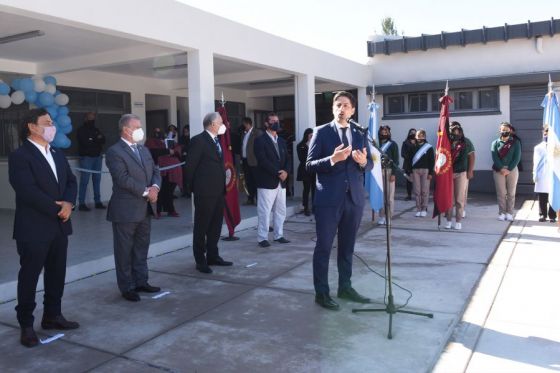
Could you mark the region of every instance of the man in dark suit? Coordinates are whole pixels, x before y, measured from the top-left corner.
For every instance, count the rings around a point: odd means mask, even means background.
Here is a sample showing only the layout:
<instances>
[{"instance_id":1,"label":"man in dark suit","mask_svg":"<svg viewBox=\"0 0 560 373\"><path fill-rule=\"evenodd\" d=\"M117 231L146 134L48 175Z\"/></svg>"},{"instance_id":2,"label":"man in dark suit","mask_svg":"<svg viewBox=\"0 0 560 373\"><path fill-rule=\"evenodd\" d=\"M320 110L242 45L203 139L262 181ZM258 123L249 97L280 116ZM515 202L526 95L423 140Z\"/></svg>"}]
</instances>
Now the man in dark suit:
<instances>
[{"instance_id":1,"label":"man in dark suit","mask_svg":"<svg viewBox=\"0 0 560 373\"><path fill-rule=\"evenodd\" d=\"M243 120L244 133L242 137L242 143L241 150L243 171L248 193L248 197L245 205L254 205L257 191L256 184L256 168L258 164L254 151L254 140L263 133L258 129L254 128L251 118L245 117Z\"/></svg>"},{"instance_id":2,"label":"man in dark suit","mask_svg":"<svg viewBox=\"0 0 560 373\"><path fill-rule=\"evenodd\" d=\"M155 165L148 149L138 143L145 139L140 118L132 114L124 114L119 121L120 139L106 151L106 164L112 176L113 188L107 212L107 220L112 222L114 243L114 252L117 282L122 295L126 300L135 302L140 300L138 292L156 293L160 291L160 287L152 286L148 283L148 273L147 258L150 241L151 217L155 211L152 207L157 200L161 182L159 168Z\"/></svg>"},{"instance_id":3,"label":"man in dark suit","mask_svg":"<svg viewBox=\"0 0 560 373\"><path fill-rule=\"evenodd\" d=\"M56 131L48 112L43 109L34 109L27 114L20 128L20 135L21 146L9 155L9 180L16 194L16 205L13 237L16 241L17 249L20 259L17 294L18 303L16 307L17 318L21 328L21 344L27 347L35 347L39 342L33 327L34 319L33 312L36 306L35 295L39 275L44 267L44 309L41 325L43 329L54 329L65 330L78 328L80 324L65 319L61 311L61 302L65 283L68 237L72 232L70 218L77 193L77 185L76 180L63 153L50 147L49 143L53 141Z\"/></svg>"},{"instance_id":4,"label":"man in dark suit","mask_svg":"<svg viewBox=\"0 0 560 373\"><path fill-rule=\"evenodd\" d=\"M203 273L212 273L210 266L230 266L234 263L222 259L219 254L218 243L222 227L226 188L226 177L222 150L217 136L225 133L226 128L219 113L213 112L206 115L203 120L204 131L191 139L186 160L186 174L187 182L194 195L194 207L193 252L197 270Z\"/></svg>"},{"instance_id":5,"label":"man in dark suit","mask_svg":"<svg viewBox=\"0 0 560 373\"><path fill-rule=\"evenodd\" d=\"M268 113L265 122L266 132L254 140L254 152L258 163L256 175L258 224L257 239L259 246L264 247L270 247L268 239L270 214L273 213L273 221L274 241L283 244L291 242L283 236L283 226L286 216L286 183L288 175L289 165L288 153L286 143L277 133L280 128L279 117L274 113Z\"/></svg>"},{"instance_id":6,"label":"man in dark suit","mask_svg":"<svg viewBox=\"0 0 560 373\"><path fill-rule=\"evenodd\" d=\"M328 271L330 255L334 238L338 231L337 260L339 276L337 297L366 304L370 300L360 295L351 287L352 259L356 236L362 216L365 202L364 179L364 172L371 170L373 166L365 134L348 122L355 111L355 98L349 92L338 92L333 99L333 121L316 128L311 141L306 165L308 170L316 173L317 177L314 204L317 240L313 258L313 271L316 303L325 308L333 310L339 309L339 305L329 296Z\"/></svg>"}]
</instances>

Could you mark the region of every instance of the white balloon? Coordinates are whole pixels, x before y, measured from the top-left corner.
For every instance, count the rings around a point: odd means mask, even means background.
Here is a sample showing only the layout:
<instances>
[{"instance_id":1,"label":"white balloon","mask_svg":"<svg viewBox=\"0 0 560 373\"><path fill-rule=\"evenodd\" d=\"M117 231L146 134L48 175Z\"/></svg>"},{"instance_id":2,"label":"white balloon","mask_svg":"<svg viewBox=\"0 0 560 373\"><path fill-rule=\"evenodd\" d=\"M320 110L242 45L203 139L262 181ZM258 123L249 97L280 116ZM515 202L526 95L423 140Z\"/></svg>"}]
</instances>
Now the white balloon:
<instances>
[{"instance_id":1,"label":"white balloon","mask_svg":"<svg viewBox=\"0 0 560 373\"><path fill-rule=\"evenodd\" d=\"M34 91L38 93L45 91L46 85L42 78L35 78L33 79L34 85Z\"/></svg>"},{"instance_id":2,"label":"white balloon","mask_svg":"<svg viewBox=\"0 0 560 373\"><path fill-rule=\"evenodd\" d=\"M56 91L56 86L52 84L46 84L45 90L43 90L54 95Z\"/></svg>"},{"instance_id":3,"label":"white balloon","mask_svg":"<svg viewBox=\"0 0 560 373\"><path fill-rule=\"evenodd\" d=\"M64 106L68 104L69 100L69 99L68 95L64 94L60 94L56 96L55 97L55 103L60 106Z\"/></svg>"},{"instance_id":4,"label":"white balloon","mask_svg":"<svg viewBox=\"0 0 560 373\"><path fill-rule=\"evenodd\" d=\"M0 95L0 108L2 109L6 109L11 105L12 101L9 95Z\"/></svg>"},{"instance_id":5,"label":"white balloon","mask_svg":"<svg viewBox=\"0 0 560 373\"><path fill-rule=\"evenodd\" d=\"M11 98L12 103L18 105L24 102L25 100L25 95L23 91L19 90L12 93Z\"/></svg>"}]
</instances>

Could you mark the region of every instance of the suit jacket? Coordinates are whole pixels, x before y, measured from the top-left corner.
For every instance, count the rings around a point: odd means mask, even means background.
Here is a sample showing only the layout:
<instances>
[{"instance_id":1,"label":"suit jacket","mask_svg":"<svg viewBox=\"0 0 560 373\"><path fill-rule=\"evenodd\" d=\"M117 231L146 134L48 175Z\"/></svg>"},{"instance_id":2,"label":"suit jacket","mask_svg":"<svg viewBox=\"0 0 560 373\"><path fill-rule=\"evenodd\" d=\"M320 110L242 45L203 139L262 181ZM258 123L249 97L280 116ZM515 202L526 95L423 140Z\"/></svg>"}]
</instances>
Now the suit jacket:
<instances>
[{"instance_id":1,"label":"suit jacket","mask_svg":"<svg viewBox=\"0 0 560 373\"><path fill-rule=\"evenodd\" d=\"M364 173L372 169L373 163L367 142L367 138L353 125L350 126L352 133L352 149L356 150L365 147L368 155L366 167L362 168L349 156L347 160L331 165L330 158L335 148L342 143L334 121L315 128L310 144L306 165L308 171L312 171L317 174L314 206L321 207L329 206L334 207L339 205L344 198L345 194L349 188L352 200L355 205L363 206L365 202Z\"/></svg>"},{"instance_id":2,"label":"suit jacket","mask_svg":"<svg viewBox=\"0 0 560 373\"><path fill-rule=\"evenodd\" d=\"M287 148L285 140L278 136L277 138L279 154L276 151L273 141L268 134L264 133L264 134L256 138L254 144L254 150L258 163L256 175L256 184L257 188L270 189L276 189L280 180L277 173L281 170L284 170L289 173L290 166L289 161ZM282 184L282 188L286 188L287 178Z\"/></svg>"},{"instance_id":3,"label":"suit jacket","mask_svg":"<svg viewBox=\"0 0 560 373\"><path fill-rule=\"evenodd\" d=\"M161 186L161 178L159 170L147 148L138 144L138 150L142 159L141 163L128 144L126 144L121 138L116 143L109 148L106 153L106 164L111 174L113 183L112 193L107 212L107 220L115 223L136 222L142 221L146 216L148 212L148 202L146 198L142 196L147 187L154 185Z\"/></svg>"},{"instance_id":4,"label":"suit jacket","mask_svg":"<svg viewBox=\"0 0 560 373\"><path fill-rule=\"evenodd\" d=\"M57 215L61 208L54 201L66 201L74 205L76 199L77 191L76 179L70 168L66 158L61 150L50 148L56 166L58 182L47 161L34 144L25 139L22 145L9 155L9 181L16 193L16 206L14 224L13 238L19 241L51 241L60 232L65 235L70 235L72 231L71 221L63 222Z\"/></svg>"},{"instance_id":5,"label":"suit jacket","mask_svg":"<svg viewBox=\"0 0 560 373\"><path fill-rule=\"evenodd\" d=\"M223 196L226 191L225 185L226 179L224 161L220 155L215 142L207 131L203 132L193 137L190 143L186 159L186 170L185 175L187 182L195 196L203 196L207 197L218 196Z\"/></svg>"},{"instance_id":6,"label":"suit jacket","mask_svg":"<svg viewBox=\"0 0 560 373\"><path fill-rule=\"evenodd\" d=\"M255 139L259 137L263 134L261 130L254 127L253 128L247 142L246 154L247 162L250 167L257 167L258 165L258 161L256 155L255 157L254 149L254 145Z\"/></svg>"}]
</instances>

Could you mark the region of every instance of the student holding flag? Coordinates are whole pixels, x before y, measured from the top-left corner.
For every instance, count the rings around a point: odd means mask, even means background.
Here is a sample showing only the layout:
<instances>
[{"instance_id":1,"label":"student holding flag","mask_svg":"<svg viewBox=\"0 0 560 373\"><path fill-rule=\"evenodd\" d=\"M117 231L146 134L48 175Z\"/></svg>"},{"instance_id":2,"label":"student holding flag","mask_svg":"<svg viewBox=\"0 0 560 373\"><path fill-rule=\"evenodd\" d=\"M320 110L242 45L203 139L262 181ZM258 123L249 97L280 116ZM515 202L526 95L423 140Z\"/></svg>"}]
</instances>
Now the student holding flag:
<instances>
[{"instance_id":1,"label":"student holding flag","mask_svg":"<svg viewBox=\"0 0 560 373\"><path fill-rule=\"evenodd\" d=\"M388 177L389 182L388 185L388 216L392 218L394 207L394 199L396 175L399 164L399 152L397 143L391 140L391 129L387 124L379 128L378 138L379 140L380 148L383 154L391 159L391 163L389 167L383 167L383 177ZM378 224L382 225L386 224L385 208L380 208Z\"/></svg>"},{"instance_id":2,"label":"student holding flag","mask_svg":"<svg viewBox=\"0 0 560 373\"><path fill-rule=\"evenodd\" d=\"M548 91L541 105L544 108L543 123L544 128L548 126L549 130L547 136L547 156L548 164L551 175L549 179L550 188L548 198L550 205L555 212L560 212L560 108L558 94L553 91L553 85L549 75ZM558 228L560 233L560 221L559 219Z\"/></svg>"},{"instance_id":3,"label":"student holding flag","mask_svg":"<svg viewBox=\"0 0 560 373\"><path fill-rule=\"evenodd\" d=\"M407 174L412 173L413 184L413 188L416 200L416 207L417 211L415 217L423 217L427 216L427 208L429 197L430 182L434 173L435 155L433 147L426 140L426 131L423 129L418 129L416 133L416 145L412 147L410 155L406 159L409 161L405 165L405 170Z\"/></svg>"},{"instance_id":4,"label":"student holding flag","mask_svg":"<svg viewBox=\"0 0 560 373\"><path fill-rule=\"evenodd\" d=\"M534 191L538 195L539 205L539 216L540 214L539 222L545 222L549 218L552 223L556 222L557 215L553 208L549 205L548 196L551 185L550 181L551 177L550 169L548 163L547 154L548 124L543 130L543 141L534 147L533 162L533 180L535 184Z\"/></svg>"}]
</instances>

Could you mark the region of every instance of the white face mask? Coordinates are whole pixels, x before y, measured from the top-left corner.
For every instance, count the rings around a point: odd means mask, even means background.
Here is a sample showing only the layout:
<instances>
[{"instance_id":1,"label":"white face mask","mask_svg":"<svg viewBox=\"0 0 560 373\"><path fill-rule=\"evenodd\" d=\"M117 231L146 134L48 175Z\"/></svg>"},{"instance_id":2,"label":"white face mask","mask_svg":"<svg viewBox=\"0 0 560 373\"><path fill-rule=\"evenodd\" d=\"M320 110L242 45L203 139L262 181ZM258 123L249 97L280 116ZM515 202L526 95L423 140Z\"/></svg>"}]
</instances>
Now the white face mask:
<instances>
[{"instance_id":1,"label":"white face mask","mask_svg":"<svg viewBox=\"0 0 560 373\"><path fill-rule=\"evenodd\" d=\"M144 139L144 132L142 128L137 128L139 129L135 129L132 133L132 139L136 144Z\"/></svg>"},{"instance_id":2,"label":"white face mask","mask_svg":"<svg viewBox=\"0 0 560 373\"><path fill-rule=\"evenodd\" d=\"M223 124L221 124L218 130L218 135L222 135L225 134L226 130L226 126Z\"/></svg>"}]
</instances>

